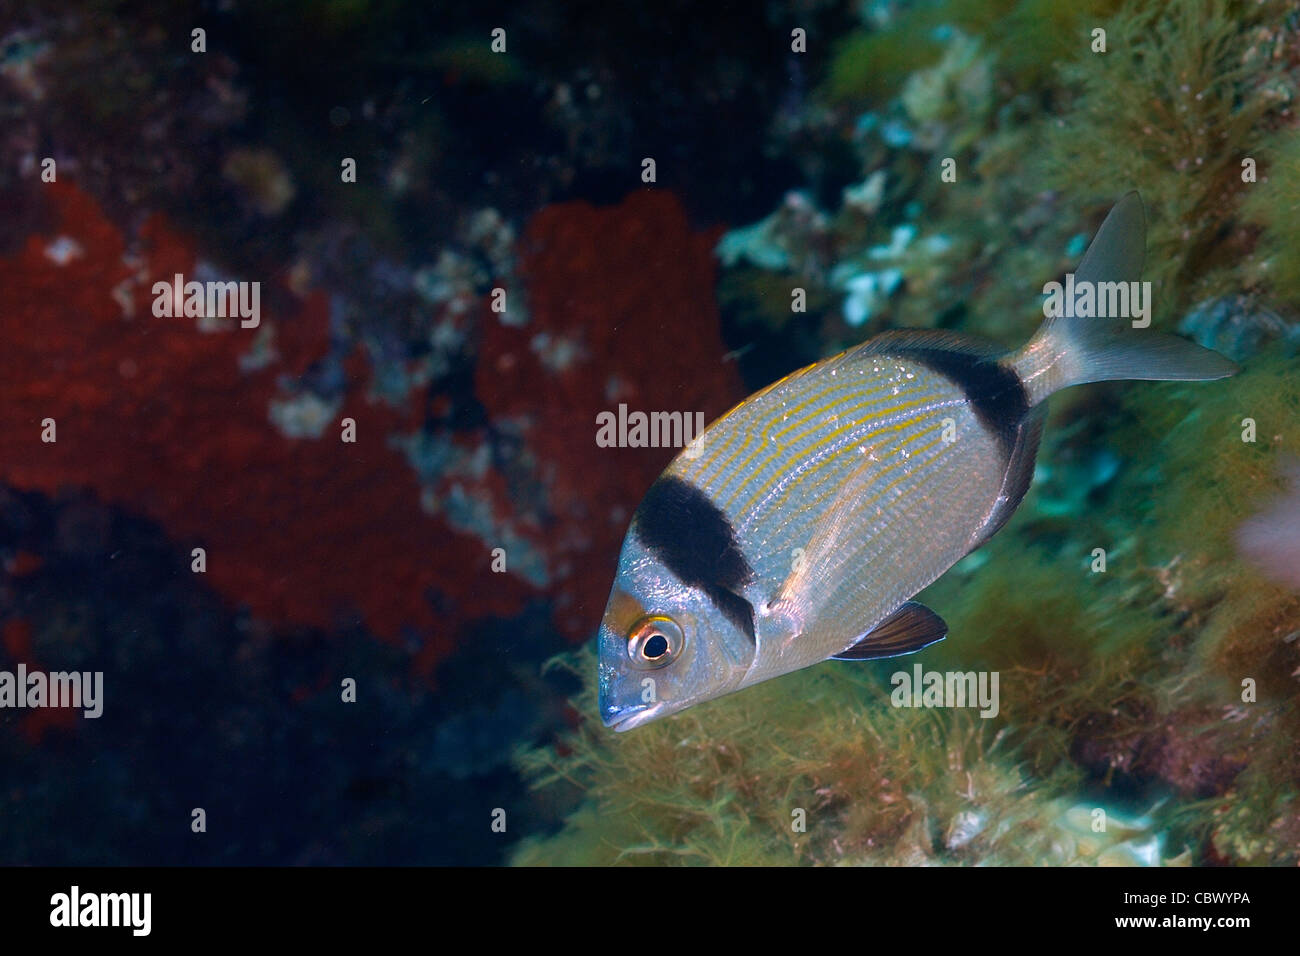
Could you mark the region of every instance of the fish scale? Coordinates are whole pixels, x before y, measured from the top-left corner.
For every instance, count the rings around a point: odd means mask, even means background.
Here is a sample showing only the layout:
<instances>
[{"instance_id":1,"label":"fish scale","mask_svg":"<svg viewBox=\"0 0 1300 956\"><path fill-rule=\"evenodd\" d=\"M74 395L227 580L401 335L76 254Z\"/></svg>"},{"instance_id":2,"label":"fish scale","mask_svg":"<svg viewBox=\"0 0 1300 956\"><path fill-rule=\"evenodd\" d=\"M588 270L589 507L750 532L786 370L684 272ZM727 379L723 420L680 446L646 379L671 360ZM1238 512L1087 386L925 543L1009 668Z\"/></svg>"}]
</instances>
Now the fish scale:
<instances>
[{"instance_id":1,"label":"fish scale","mask_svg":"<svg viewBox=\"0 0 1300 956\"><path fill-rule=\"evenodd\" d=\"M716 501L736 500L734 493L750 486L771 488L764 498L747 497L740 506L722 506L746 552L766 558L770 568L759 567L760 576L772 579L788 570L793 550L807 543L820 500L830 497L847 472L860 465L851 451L866 446L882 463L882 470L898 451L925 436L937 435L945 418L954 417L958 434L975 434L976 425L958 388L924 369L899 360L884 366L866 366L865 373L835 392L823 390L818 420L794 442L774 444L742 482L730 481L711 485L707 478L712 461L704 455L697 459L679 458L668 471L698 486ZM788 388L755 397L751 407L736 408L737 421L734 428L765 435L804 388L797 379ZM888 406L858 419L835 443L818 447L828 433L845 426L836 409L852 401L860 392L878 392L894 385L908 385L909 389L891 398L891 405L907 404L906 414L892 412ZM902 431L886 431L901 421L911 423Z\"/></svg>"},{"instance_id":2,"label":"fish scale","mask_svg":"<svg viewBox=\"0 0 1300 956\"><path fill-rule=\"evenodd\" d=\"M846 352L823 363L801 369L742 403L722 417L729 425L720 435L707 429L700 443L704 450L695 461L700 467L692 471L692 478L713 489L719 500L727 500L745 488L756 460L770 462L776 453L771 446L798 451L803 439L819 431L818 418L836 412L852 415L897 403L896 397L886 394L891 386L901 386L906 380L901 371L895 381L878 373L868 379L863 375L830 376L851 353ZM779 429L773 419L780 415Z\"/></svg>"}]
</instances>

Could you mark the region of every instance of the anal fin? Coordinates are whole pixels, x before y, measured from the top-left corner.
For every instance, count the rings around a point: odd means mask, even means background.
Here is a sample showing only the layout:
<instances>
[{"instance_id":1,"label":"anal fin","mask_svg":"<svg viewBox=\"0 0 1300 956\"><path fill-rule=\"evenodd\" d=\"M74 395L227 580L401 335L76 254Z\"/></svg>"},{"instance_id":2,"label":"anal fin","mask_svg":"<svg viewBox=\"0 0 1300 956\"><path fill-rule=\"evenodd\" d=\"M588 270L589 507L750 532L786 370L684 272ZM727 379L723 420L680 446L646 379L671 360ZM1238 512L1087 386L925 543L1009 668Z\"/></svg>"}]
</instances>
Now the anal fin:
<instances>
[{"instance_id":1,"label":"anal fin","mask_svg":"<svg viewBox=\"0 0 1300 956\"><path fill-rule=\"evenodd\" d=\"M909 601L900 606L895 612L851 646L829 659L858 661L893 657L912 653L944 639L948 629L945 621L936 613L924 605L917 602Z\"/></svg>"}]
</instances>

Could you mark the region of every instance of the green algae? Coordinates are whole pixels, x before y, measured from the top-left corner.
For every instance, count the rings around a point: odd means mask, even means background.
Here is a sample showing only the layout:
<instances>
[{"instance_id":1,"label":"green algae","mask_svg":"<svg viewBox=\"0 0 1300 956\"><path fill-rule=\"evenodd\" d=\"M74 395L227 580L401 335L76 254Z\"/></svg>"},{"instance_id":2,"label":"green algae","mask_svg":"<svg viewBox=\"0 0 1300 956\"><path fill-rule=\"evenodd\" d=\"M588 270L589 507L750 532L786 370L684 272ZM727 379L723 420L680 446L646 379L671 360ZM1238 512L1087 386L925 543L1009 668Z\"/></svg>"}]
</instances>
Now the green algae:
<instances>
[{"instance_id":1,"label":"green algae","mask_svg":"<svg viewBox=\"0 0 1300 956\"><path fill-rule=\"evenodd\" d=\"M834 862L861 857L897 843L919 851L916 828L953 825L949 774L969 772L971 786L995 792L1017 789L1014 768L997 761L999 741L995 724L965 715L945 720L932 711L888 708L888 687L877 668L820 668L762 684L748 692L688 710L678 718L617 736L595 725L585 725L564 743L565 754L549 749L526 754L521 762L538 787L577 786L586 796L559 836L525 842L514 857L517 864L701 863L716 864ZM580 675L594 671L594 659L584 654L577 660ZM590 688L576 703L586 713L595 713ZM806 817L806 833L795 826L800 810ZM1034 797L1017 791L1017 801Z\"/></svg>"},{"instance_id":2,"label":"green algae","mask_svg":"<svg viewBox=\"0 0 1300 956\"><path fill-rule=\"evenodd\" d=\"M1192 0L1179 4L1129 3L1109 24L1108 53L1082 55L1061 66L1061 79L1074 97L1059 117L1047 121L1037 173L1045 184L1059 189L1076 201L1103 207L1128 190L1139 187L1149 216L1147 278L1157 285L1157 322L1163 322L1193 299L1217 292L1230 277L1220 274L1205 282L1204 275L1241 254L1223 240L1244 190L1241 160L1251 152L1266 118L1285 104L1278 90L1279 68L1272 58L1271 30L1280 22L1282 7L1277 3L1244 4L1226 0Z\"/></svg>"},{"instance_id":3,"label":"green algae","mask_svg":"<svg viewBox=\"0 0 1300 956\"><path fill-rule=\"evenodd\" d=\"M836 44L823 93L830 102L863 105L884 102L899 92L908 76L920 65L931 65L940 57L944 46L933 35L933 24L919 17L909 17L891 29L876 31L855 31Z\"/></svg>"},{"instance_id":4,"label":"green algae","mask_svg":"<svg viewBox=\"0 0 1300 956\"><path fill-rule=\"evenodd\" d=\"M1260 143L1253 157L1262 166L1257 183L1251 185L1242 206L1242 215L1245 220L1261 227L1259 277L1279 300L1293 307L1300 306L1300 131L1285 130Z\"/></svg>"},{"instance_id":5,"label":"green algae","mask_svg":"<svg viewBox=\"0 0 1300 956\"><path fill-rule=\"evenodd\" d=\"M1153 282L1155 325L1166 328L1195 302L1248 287L1290 302L1300 293L1298 217L1289 214L1300 202L1290 171L1300 155L1289 131L1269 132L1285 121L1295 84L1285 52L1294 42L1294 26L1280 2L1244 3L1234 0L1198 0L1177 4L1142 1L1084 4L971 2L943 8L914 7L893 25L901 42L924 25L946 22L978 39L995 64L995 104L983 120L975 113L956 123L916 133L920 140L888 156L890 196L914 199L936 231L961 238L978 251L965 265L954 262L945 300L913 294L899 312L910 317L951 310L954 294L965 297L966 328L1014 343L1033 332L1036 296L1043 282L1077 264L1078 257L1064 255L1068 241L1079 232L1090 233L1114 200L1133 188L1141 191L1148 217L1147 279ZM913 99L939 67L917 52L912 72L896 83L897 111L905 113L902 92L912 83ZM940 179L939 158L958 156L956 183ZM1106 53L1093 52L1088 36L1095 25L1106 29ZM1242 172L1244 159L1256 158L1262 179L1252 184ZM915 155L921 140L933 159L920 168ZM1039 59L1037 66L1013 64L1015 55ZM944 102L957 100L943 84L935 86ZM1261 250L1253 248L1262 225Z\"/></svg>"},{"instance_id":6,"label":"green algae","mask_svg":"<svg viewBox=\"0 0 1300 956\"><path fill-rule=\"evenodd\" d=\"M1018 90L1045 90L1054 85L1056 66L1091 49L1093 29L1108 27L1108 19L1121 5L1121 0L1018 0L1012 3L983 0L959 0L955 7L955 17L966 29L987 31L992 49L998 58L1000 73Z\"/></svg>"},{"instance_id":7,"label":"green algae","mask_svg":"<svg viewBox=\"0 0 1300 956\"><path fill-rule=\"evenodd\" d=\"M899 94L915 71L935 65L944 53L943 31L954 27L969 34L982 36L996 60L999 76L1018 91L1047 91L1054 85L1056 66L1090 47L1092 28L1106 25L1106 19L1121 6L1121 0L953 0L913 4L880 29L854 31L835 45L823 92L830 103L876 106Z\"/></svg>"}]
</instances>

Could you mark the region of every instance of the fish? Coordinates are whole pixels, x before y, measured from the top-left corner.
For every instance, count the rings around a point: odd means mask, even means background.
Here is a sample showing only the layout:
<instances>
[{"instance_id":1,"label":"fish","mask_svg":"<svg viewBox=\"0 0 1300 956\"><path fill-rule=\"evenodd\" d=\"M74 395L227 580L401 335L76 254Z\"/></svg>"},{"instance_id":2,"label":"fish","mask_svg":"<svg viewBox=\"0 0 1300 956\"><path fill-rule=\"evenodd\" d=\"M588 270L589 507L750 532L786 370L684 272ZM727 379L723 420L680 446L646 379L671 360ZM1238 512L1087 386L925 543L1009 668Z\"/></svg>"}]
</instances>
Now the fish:
<instances>
[{"instance_id":1,"label":"fish","mask_svg":"<svg viewBox=\"0 0 1300 956\"><path fill-rule=\"evenodd\" d=\"M733 407L680 452L647 491L630 522L597 638L598 711L604 725L620 732L826 660L867 661L914 653L945 638L948 624L913 597L1004 526L1030 488L1049 396L1067 387L1109 379L1207 381L1232 375L1237 366L1213 351L1121 315L1094 317L1095 309L1045 309L1045 321L1025 345L1015 352L978 338L945 330L891 330L780 379ZM1099 289L1101 283L1138 283L1145 256L1145 212L1136 191L1114 204L1073 274L1073 289Z\"/></svg>"}]
</instances>

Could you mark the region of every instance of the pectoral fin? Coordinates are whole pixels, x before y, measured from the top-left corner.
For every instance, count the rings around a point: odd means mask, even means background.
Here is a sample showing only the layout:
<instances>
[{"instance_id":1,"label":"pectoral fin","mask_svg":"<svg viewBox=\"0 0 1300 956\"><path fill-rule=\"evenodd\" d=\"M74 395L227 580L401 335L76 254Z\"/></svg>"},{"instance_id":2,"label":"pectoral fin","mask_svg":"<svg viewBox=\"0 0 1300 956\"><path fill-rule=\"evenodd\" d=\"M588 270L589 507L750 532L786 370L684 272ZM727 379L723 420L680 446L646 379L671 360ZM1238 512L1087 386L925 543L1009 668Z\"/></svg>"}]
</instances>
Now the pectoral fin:
<instances>
[{"instance_id":1,"label":"pectoral fin","mask_svg":"<svg viewBox=\"0 0 1300 956\"><path fill-rule=\"evenodd\" d=\"M936 613L920 603L909 601L900 606L893 614L847 649L829 658L835 660L868 660L893 657L911 653L944 639L947 632L946 622Z\"/></svg>"}]
</instances>

